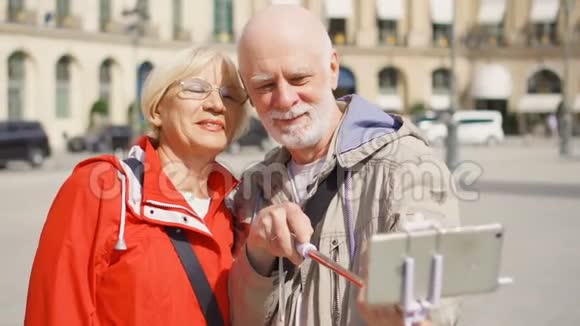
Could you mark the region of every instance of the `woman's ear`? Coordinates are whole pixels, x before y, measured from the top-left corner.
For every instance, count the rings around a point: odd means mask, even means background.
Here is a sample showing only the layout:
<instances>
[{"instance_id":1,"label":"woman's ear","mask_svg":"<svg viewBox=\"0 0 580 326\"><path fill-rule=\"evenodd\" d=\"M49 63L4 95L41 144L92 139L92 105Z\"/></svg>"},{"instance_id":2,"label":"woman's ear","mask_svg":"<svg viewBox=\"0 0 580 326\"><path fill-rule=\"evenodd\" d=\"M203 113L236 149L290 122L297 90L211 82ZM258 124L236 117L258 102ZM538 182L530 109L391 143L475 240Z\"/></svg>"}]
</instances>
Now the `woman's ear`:
<instances>
[{"instance_id":1,"label":"woman's ear","mask_svg":"<svg viewBox=\"0 0 580 326\"><path fill-rule=\"evenodd\" d=\"M148 117L151 124L157 128L161 128L162 122L160 110L161 105L158 104L154 110L150 111L150 116Z\"/></svg>"}]
</instances>

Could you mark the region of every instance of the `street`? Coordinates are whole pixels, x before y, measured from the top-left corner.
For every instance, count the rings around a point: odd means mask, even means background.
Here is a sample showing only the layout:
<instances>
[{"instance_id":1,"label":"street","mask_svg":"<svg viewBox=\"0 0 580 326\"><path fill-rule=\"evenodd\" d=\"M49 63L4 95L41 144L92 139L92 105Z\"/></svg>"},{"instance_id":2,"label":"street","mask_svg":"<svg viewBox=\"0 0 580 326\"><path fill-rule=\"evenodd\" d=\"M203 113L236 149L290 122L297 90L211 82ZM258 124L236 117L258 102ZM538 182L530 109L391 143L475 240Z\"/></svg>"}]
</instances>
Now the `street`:
<instances>
[{"instance_id":1,"label":"street","mask_svg":"<svg viewBox=\"0 0 580 326\"><path fill-rule=\"evenodd\" d=\"M528 143L521 139L512 139L496 147L461 147L460 154L463 169L482 173L473 186L467 181L469 192L478 191L479 196L461 201L462 224L502 223L506 230L502 268L503 274L514 278L516 282L493 293L465 299L461 325L518 325L535 326L580 324L580 311L577 307L580 288L580 159L559 159L556 142L544 140ZM0 259L3 263L0 284L0 325L21 325L23 320L28 278L38 239L49 207L59 187L69 174L75 163L87 155L58 154L40 170L31 170L27 166L16 164L0 172L0 194L2 211L0 223ZM224 155L221 159L237 173L260 159L263 154L252 148L246 148L238 156ZM575 153L580 154L580 141L573 142Z\"/></svg>"}]
</instances>

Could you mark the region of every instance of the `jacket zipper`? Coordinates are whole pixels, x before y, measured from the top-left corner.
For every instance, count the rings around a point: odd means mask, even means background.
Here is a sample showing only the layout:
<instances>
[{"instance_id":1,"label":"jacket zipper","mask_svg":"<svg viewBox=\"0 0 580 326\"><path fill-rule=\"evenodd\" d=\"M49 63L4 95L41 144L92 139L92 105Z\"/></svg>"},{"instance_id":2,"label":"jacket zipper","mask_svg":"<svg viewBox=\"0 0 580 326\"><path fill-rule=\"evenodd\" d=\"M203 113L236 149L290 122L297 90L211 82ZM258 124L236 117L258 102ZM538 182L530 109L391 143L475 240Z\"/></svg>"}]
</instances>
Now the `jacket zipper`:
<instances>
[{"instance_id":1,"label":"jacket zipper","mask_svg":"<svg viewBox=\"0 0 580 326\"><path fill-rule=\"evenodd\" d=\"M190 209L186 207L179 205L164 203L156 201L151 200L147 200L146 203L154 205L158 207L166 208L179 209L183 210L187 212L192 216L198 219L205 224L204 220L198 217L196 213Z\"/></svg>"},{"instance_id":2,"label":"jacket zipper","mask_svg":"<svg viewBox=\"0 0 580 326\"><path fill-rule=\"evenodd\" d=\"M331 316L333 325L338 326L340 322L340 315L339 304L340 296L339 277L337 273L332 273L332 278L334 286L333 287L332 310ZM332 258L334 262L338 264L339 249L337 245L334 249L332 253Z\"/></svg>"}]
</instances>

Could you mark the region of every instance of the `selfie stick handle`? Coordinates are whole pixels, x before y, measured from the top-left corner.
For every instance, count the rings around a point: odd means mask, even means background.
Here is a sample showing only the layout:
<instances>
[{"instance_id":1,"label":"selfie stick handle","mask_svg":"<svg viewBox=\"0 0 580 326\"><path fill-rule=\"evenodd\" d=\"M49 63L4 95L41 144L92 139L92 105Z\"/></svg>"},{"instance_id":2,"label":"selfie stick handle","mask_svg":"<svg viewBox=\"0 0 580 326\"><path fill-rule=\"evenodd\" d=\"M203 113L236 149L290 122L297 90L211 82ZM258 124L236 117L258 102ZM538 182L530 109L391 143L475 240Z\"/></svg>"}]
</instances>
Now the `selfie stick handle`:
<instances>
[{"instance_id":1,"label":"selfie stick handle","mask_svg":"<svg viewBox=\"0 0 580 326\"><path fill-rule=\"evenodd\" d=\"M410 326L416 323L419 323L425 320L429 314L429 310L438 304L441 296L443 267L443 256L438 254L432 256L432 261L430 283L429 299L427 300L415 298L414 288L415 274L415 260L411 257L406 257L404 261L404 268L403 293L401 305L402 305L404 312L404 320L405 326Z\"/></svg>"}]
</instances>

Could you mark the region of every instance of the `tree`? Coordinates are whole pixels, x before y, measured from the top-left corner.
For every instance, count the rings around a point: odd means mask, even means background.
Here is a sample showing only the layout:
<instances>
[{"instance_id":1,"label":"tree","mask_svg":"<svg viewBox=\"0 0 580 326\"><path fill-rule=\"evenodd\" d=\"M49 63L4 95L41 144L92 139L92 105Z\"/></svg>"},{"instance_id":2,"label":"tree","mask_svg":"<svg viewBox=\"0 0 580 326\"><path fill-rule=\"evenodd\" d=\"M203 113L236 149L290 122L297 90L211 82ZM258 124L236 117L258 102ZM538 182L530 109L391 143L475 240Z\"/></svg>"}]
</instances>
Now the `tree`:
<instances>
[{"instance_id":1,"label":"tree","mask_svg":"<svg viewBox=\"0 0 580 326\"><path fill-rule=\"evenodd\" d=\"M425 104L422 102L415 102L410 108L410 112L409 112L411 115L416 117L424 114L426 110Z\"/></svg>"},{"instance_id":2,"label":"tree","mask_svg":"<svg viewBox=\"0 0 580 326\"><path fill-rule=\"evenodd\" d=\"M107 122L109 114L109 110L108 103L102 99L98 99L92 106L90 111L89 122L89 130L98 129L102 128Z\"/></svg>"}]
</instances>

